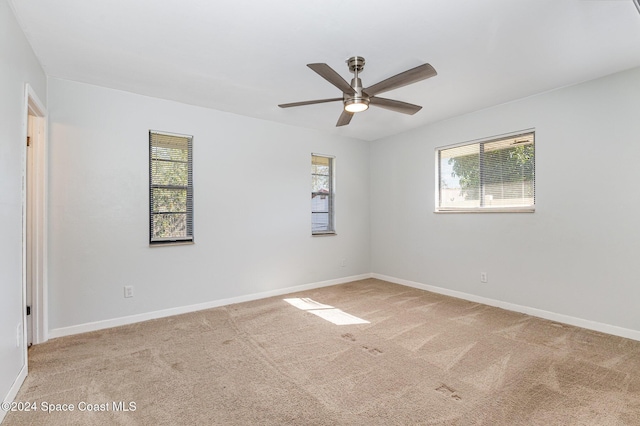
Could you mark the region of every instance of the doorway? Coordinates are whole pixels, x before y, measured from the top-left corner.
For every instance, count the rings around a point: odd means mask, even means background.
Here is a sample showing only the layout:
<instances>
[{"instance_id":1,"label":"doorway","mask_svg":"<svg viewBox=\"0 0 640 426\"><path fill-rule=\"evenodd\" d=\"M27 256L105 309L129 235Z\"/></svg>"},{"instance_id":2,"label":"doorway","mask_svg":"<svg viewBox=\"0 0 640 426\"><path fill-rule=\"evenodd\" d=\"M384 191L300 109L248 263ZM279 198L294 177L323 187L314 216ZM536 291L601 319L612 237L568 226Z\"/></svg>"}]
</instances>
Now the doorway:
<instances>
[{"instance_id":1,"label":"doorway","mask_svg":"<svg viewBox=\"0 0 640 426\"><path fill-rule=\"evenodd\" d=\"M31 87L27 83L25 93L25 121L24 162L23 183L23 308L25 349L33 343L43 343L48 339L47 308L47 285L46 281L47 255L46 243L47 227L46 215L47 205L47 142L46 111L43 105Z\"/></svg>"}]
</instances>

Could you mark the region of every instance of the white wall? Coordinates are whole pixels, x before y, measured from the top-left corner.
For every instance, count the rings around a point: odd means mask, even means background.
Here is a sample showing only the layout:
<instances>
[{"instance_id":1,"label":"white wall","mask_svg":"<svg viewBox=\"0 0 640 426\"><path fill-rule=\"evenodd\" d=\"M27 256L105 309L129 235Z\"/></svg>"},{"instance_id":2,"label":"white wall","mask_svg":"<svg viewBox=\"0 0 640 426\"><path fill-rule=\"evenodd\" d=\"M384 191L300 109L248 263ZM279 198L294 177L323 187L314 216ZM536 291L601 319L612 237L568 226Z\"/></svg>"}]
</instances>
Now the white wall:
<instances>
[{"instance_id":1,"label":"white wall","mask_svg":"<svg viewBox=\"0 0 640 426\"><path fill-rule=\"evenodd\" d=\"M89 323L275 290L368 273L370 269L369 214L369 143L226 113L60 79L49 78L50 149L49 323L54 335L64 334L61 329ZM155 247L148 246L148 129L194 135L194 245ZM336 237L311 237L311 152L336 155ZM123 297L123 285L133 285L135 296L128 300ZM346 267L340 266L343 258L347 258Z\"/></svg>"},{"instance_id":2,"label":"white wall","mask_svg":"<svg viewBox=\"0 0 640 426\"><path fill-rule=\"evenodd\" d=\"M22 182L24 161L25 111L25 84L29 83L43 102L46 98L46 78L25 37L18 25L12 11L5 0L0 0L0 251L0 398L7 398L14 382L24 366L24 346L16 347L17 326L22 323L23 308L22 291ZM0 411L0 421L4 413Z\"/></svg>"},{"instance_id":3,"label":"white wall","mask_svg":"<svg viewBox=\"0 0 640 426\"><path fill-rule=\"evenodd\" d=\"M371 146L371 187L372 193L371 204L372 272L379 274L578 318L638 331L640 327L640 260L640 197L637 162L640 157L640 68L437 123L408 133L374 142ZM536 129L536 213L434 214L434 148L529 128ZM488 272L489 282L481 285L479 277L481 271ZM431 103L437 109L437 98Z\"/></svg>"}]
</instances>

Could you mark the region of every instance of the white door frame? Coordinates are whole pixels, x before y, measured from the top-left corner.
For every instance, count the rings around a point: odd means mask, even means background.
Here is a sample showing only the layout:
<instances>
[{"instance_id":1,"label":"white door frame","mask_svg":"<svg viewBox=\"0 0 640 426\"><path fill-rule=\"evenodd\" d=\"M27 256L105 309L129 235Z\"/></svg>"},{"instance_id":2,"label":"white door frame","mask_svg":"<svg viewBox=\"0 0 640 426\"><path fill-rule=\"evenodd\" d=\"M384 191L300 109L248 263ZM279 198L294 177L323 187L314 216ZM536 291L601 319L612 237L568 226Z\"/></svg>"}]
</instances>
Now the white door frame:
<instances>
[{"instance_id":1,"label":"white door frame","mask_svg":"<svg viewBox=\"0 0 640 426\"><path fill-rule=\"evenodd\" d=\"M32 339L34 344L42 343L48 340L47 292L47 192L48 185L47 156L47 115L46 108L30 85L26 83L25 92L22 152L23 163L22 172L23 189L22 194L22 237L22 274L23 346L25 350L25 362L27 358L27 329L26 306L27 265L27 248L32 259L30 272L32 279L32 291L31 310L33 329ZM33 219L31 223L30 241L27 241L27 165L27 147L26 143L29 123L29 114L33 117L32 137L30 141L33 157L33 170L29 170L30 177L33 181L33 194L29 198L32 203Z\"/></svg>"}]
</instances>

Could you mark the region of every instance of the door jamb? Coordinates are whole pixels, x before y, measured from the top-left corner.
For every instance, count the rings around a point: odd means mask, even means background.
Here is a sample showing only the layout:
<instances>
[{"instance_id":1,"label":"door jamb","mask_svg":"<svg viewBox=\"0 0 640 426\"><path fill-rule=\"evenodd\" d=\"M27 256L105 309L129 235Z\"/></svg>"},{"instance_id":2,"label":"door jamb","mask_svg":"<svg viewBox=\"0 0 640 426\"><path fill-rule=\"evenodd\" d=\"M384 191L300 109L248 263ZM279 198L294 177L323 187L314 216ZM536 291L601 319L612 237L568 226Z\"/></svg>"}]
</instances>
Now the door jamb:
<instances>
[{"instance_id":1,"label":"door jamb","mask_svg":"<svg viewBox=\"0 0 640 426\"><path fill-rule=\"evenodd\" d=\"M27 357L27 332L26 301L27 265L26 260L27 250L26 229L27 221L26 210L27 148L26 144L30 114L34 117L36 130L30 142L33 155L33 205L32 246L30 250L33 257L32 268L32 300L31 311L33 327L32 339L34 344L43 343L48 340L48 302L47 263L48 259L47 246L47 237L48 233L47 224L48 187L47 152L47 111L32 87L27 83L25 87L25 94L22 151L23 155L22 176L23 187L22 196L23 234L22 260L23 276L22 281L23 341L26 361Z\"/></svg>"}]
</instances>

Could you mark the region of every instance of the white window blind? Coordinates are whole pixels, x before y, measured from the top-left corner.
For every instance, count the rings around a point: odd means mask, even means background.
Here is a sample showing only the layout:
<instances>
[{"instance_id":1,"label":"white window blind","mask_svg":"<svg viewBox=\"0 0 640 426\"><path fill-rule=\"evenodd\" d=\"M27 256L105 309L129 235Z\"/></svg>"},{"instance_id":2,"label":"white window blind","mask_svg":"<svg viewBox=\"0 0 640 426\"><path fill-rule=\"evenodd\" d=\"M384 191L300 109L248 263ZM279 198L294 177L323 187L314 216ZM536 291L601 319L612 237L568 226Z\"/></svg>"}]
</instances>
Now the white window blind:
<instances>
[{"instance_id":1,"label":"white window blind","mask_svg":"<svg viewBox=\"0 0 640 426\"><path fill-rule=\"evenodd\" d=\"M193 241L193 195L192 150L192 136L180 135L150 131L149 135L150 151L150 244L156 244Z\"/></svg>"},{"instance_id":2,"label":"white window blind","mask_svg":"<svg viewBox=\"0 0 640 426\"><path fill-rule=\"evenodd\" d=\"M535 204L535 136L533 131L519 134L447 148L436 149L438 172L438 191L435 211L533 211Z\"/></svg>"},{"instance_id":3,"label":"white window blind","mask_svg":"<svg viewBox=\"0 0 640 426\"><path fill-rule=\"evenodd\" d=\"M333 187L334 159L333 157L312 154L312 184L311 201L312 223L312 235L335 234L334 219L334 191Z\"/></svg>"}]
</instances>

